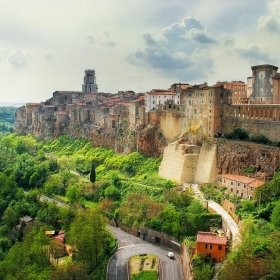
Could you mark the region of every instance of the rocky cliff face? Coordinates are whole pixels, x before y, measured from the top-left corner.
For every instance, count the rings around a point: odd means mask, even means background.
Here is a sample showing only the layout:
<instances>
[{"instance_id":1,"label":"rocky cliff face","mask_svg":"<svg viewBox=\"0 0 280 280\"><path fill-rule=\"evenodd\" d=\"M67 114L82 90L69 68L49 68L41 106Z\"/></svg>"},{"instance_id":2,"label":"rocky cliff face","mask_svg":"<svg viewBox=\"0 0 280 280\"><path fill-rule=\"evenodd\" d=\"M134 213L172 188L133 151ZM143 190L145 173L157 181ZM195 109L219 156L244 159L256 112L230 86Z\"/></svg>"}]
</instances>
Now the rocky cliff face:
<instances>
[{"instance_id":1,"label":"rocky cliff face","mask_svg":"<svg viewBox=\"0 0 280 280\"><path fill-rule=\"evenodd\" d=\"M274 147L241 141L221 140L221 138L218 142L217 169L218 174L231 174L244 175L244 169L250 167L255 168L254 176L261 178L265 178L270 179L275 173L280 166L280 150L278 147Z\"/></svg>"}]
</instances>

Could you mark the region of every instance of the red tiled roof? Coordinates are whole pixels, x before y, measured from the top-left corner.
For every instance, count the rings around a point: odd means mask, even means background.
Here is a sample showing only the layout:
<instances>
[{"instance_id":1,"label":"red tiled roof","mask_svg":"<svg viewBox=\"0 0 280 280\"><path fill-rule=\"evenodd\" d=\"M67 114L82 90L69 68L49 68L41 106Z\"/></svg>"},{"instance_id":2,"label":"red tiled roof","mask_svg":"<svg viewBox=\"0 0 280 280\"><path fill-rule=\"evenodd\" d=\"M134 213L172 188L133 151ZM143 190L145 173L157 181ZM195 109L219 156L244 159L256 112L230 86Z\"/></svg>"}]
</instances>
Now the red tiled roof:
<instances>
[{"instance_id":1,"label":"red tiled roof","mask_svg":"<svg viewBox=\"0 0 280 280\"><path fill-rule=\"evenodd\" d=\"M273 79L280 79L280 73L276 73L276 75L271 78Z\"/></svg>"},{"instance_id":2,"label":"red tiled roof","mask_svg":"<svg viewBox=\"0 0 280 280\"><path fill-rule=\"evenodd\" d=\"M197 242L199 243L214 244L223 245L227 245L227 239L226 237L222 237L218 236L214 233L210 232L198 232L197 237Z\"/></svg>"},{"instance_id":3,"label":"red tiled roof","mask_svg":"<svg viewBox=\"0 0 280 280\"><path fill-rule=\"evenodd\" d=\"M256 179L248 177L237 175L229 174L226 174L222 175L222 178L231 180L236 181L247 184L249 184L256 180Z\"/></svg>"},{"instance_id":4,"label":"red tiled roof","mask_svg":"<svg viewBox=\"0 0 280 280\"><path fill-rule=\"evenodd\" d=\"M264 184L264 182L256 179L256 180L249 184L249 187L253 187L256 188Z\"/></svg>"}]
</instances>

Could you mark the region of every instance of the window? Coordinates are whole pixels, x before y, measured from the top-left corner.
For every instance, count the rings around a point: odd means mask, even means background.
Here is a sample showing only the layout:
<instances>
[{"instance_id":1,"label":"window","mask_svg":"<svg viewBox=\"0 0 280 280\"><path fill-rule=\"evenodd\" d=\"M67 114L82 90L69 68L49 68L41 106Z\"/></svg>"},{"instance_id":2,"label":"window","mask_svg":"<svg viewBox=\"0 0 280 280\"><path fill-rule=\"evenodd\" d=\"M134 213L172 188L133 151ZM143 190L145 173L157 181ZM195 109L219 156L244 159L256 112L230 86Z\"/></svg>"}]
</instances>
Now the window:
<instances>
[{"instance_id":1,"label":"window","mask_svg":"<svg viewBox=\"0 0 280 280\"><path fill-rule=\"evenodd\" d=\"M246 188L246 185L244 185L244 188Z\"/></svg>"},{"instance_id":2,"label":"window","mask_svg":"<svg viewBox=\"0 0 280 280\"><path fill-rule=\"evenodd\" d=\"M155 101L153 101L153 104L155 104Z\"/></svg>"},{"instance_id":3,"label":"window","mask_svg":"<svg viewBox=\"0 0 280 280\"><path fill-rule=\"evenodd\" d=\"M192 100L189 100L189 105L192 105Z\"/></svg>"},{"instance_id":4,"label":"window","mask_svg":"<svg viewBox=\"0 0 280 280\"><path fill-rule=\"evenodd\" d=\"M212 245L210 244L206 244L206 247L204 248L208 249L212 249Z\"/></svg>"},{"instance_id":5,"label":"window","mask_svg":"<svg viewBox=\"0 0 280 280\"><path fill-rule=\"evenodd\" d=\"M209 101L210 105L212 102L211 98Z\"/></svg>"},{"instance_id":6,"label":"window","mask_svg":"<svg viewBox=\"0 0 280 280\"><path fill-rule=\"evenodd\" d=\"M179 106L179 101L177 103Z\"/></svg>"},{"instance_id":7,"label":"window","mask_svg":"<svg viewBox=\"0 0 280 280\"><path fill-rule=\"evenodd\" d=\"M237 185L240 186L240 185L239 181Z\"/></svg>"},{"instance_id":8,"label":"window","mask_svg":"<svg viewBox=\"0 0 280 280\"><path fill-rule=\"evenodd\" d=\"M163 97L166 98L166 96Z\"/></svg>"},{"instance_id":9,"label":"window","mask_svg":"<svg viewBox=\"0 0 280 280\"><path fill-rule=\"evenodd\" d=\"M231 185L233 185L233 182L231 180Z\"/></svg>"},{"instance_id":10,"label":"window","mask_svg":"<svg viewBox=\"0 0 280 280\"><path fill-rule=\"evenodd\" d=\"M197 114L197 109L194 109L194 114Z\"/></svg>"},{"instance_id":11,"label":"window","mask_svg":"<svg viewBox=\"0 0 280 280\"><path fill-rule=\"evenodd\" d=\"M233 192L233 188L229 189L232 191L230 192Z\"/></svg>"},{"instance_id":12,"label":"window","mask_svg":"<svg viewBox=\"0 0 280 280\"><path fill-rule=\"evenodd\" d=\"M222 245L218 245L218 250L222 250Z\"/></svg>"},{"instance_id":13,"label":"window","mask_svg":"<svg viewBox=\"0 0 280 280\"><path fill-rule=\"evenodd\" d=\"M238 195L239 191L239 190L237 190L236 192Z\"/></svg>"}]
</instances>

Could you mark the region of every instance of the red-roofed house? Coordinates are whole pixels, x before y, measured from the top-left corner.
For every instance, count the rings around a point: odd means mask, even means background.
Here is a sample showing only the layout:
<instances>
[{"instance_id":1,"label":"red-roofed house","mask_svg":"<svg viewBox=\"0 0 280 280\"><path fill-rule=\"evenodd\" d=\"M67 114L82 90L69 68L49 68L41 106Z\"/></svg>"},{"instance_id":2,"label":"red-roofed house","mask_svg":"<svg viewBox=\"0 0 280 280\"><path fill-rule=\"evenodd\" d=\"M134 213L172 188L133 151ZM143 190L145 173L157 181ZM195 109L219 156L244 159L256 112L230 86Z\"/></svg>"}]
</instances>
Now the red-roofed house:
<instances>
[{"instance_id":1,"label":"red-roofed house","mask_svg":"<svg viewBox=\"0 0 280 280\"><path fill-rule=\"evenodd\" d=\"M219 181L219 185L220 187L224 186L227 187L227 191L228 193L243 197L243 198L247 198L251 199L253 195L255 188L256 188L264 184L264 182L253 178L237 175L229 174L225 174L220 177Z\"/></svg>"},{"instance_id":2,"label":"red-roofed house","mask_svg":"<svg viewBox=\"0 0 280 280\"><path fill-rule=\"evenodd\" d=\"M210 257L214 259L218 262L220 262L224 260L226 255L228 245L226 237L222 237L215 234L217 233L207 232L198 232L197 237L196 254L205 254Z\"/></svg>"}]
</instances>

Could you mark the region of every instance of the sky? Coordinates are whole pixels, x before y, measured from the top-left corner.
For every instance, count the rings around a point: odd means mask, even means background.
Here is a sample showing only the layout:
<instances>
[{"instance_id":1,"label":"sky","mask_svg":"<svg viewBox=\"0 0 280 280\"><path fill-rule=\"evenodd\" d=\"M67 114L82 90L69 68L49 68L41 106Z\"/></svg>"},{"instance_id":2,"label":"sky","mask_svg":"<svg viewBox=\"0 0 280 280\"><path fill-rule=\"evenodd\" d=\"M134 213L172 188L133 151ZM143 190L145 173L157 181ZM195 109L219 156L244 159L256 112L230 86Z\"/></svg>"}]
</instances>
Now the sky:
<instances>
[{"instance_id":1,"label":"sky","mask_svg":"<svg viewBox=\"0 0 280 280\"><path fill-rule=\"evenodd\" d=\"M279 46L280 42L280 0L165 0L144 0L138 1L122 0L0 0L1 15L0 20L0 102L41 102L51 97L56 90L67 91L81 91L85 69L95 69L97 82L100 92L115 93L119 91L132 90L136 92L145 92L154 89L167 89L174 83L184 83L197 84L205 82L212 85L219 81L239 80L247 82L247 77L251 76L251 66L265 64L280 66Z\"/></svg>"}]
</instances>

